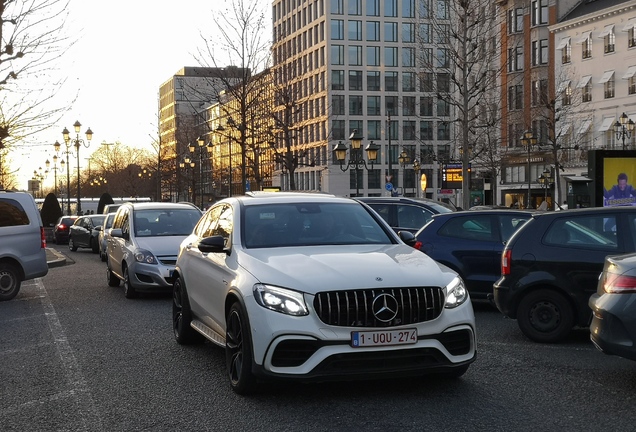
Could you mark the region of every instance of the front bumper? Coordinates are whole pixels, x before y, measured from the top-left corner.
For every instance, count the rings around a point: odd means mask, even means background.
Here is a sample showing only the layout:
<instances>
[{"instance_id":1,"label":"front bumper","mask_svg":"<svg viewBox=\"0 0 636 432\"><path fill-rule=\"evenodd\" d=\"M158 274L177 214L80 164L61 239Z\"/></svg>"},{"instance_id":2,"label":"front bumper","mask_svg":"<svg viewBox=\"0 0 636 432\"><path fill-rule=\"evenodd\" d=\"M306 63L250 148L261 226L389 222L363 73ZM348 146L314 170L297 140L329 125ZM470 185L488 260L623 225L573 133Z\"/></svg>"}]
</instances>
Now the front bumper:
<instances>
[{"instance_id":1,"label":"front bumper","mask_svg":"<svg viewBox=\"0 0 636 432\"><path fill-rule=\"evenodd\" d=\"M173 280L172 276L175 266L159 264L155 265L136 262L129 265L129 276L134 287L138 291L142 292L146 291L157 292L168 292L172 290Z\"/></svg>"}]
</instances>

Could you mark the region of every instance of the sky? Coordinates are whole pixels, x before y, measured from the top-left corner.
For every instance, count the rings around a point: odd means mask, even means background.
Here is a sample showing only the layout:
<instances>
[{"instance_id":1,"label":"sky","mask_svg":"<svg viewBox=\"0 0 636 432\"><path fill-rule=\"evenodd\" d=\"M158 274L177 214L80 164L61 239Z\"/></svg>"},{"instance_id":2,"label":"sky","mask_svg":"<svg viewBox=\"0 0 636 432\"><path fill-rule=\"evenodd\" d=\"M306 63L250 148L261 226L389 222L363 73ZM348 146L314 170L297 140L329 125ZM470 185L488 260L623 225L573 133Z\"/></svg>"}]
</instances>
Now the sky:
<instances>
[{"instance_id":1,"label":"sky","mask_svg":"<svg viewBox=\"0 0 636 432\"><path fill-rule=\"evenodd\" d=\"M82 125L79 137L85 139L84 133L89 126L94 133L90 147L80 149L80 166L84 168L91 153L99 148L102 142L113 143L117 141L129 146L152 148L151 144L157 136L158 126L157 114L159 87L184 66L200 66L196 59L198 49L205 48L202 36L216 36L220 41L213 18L232 3L228 0L184 0L177 2L166 0L141 1L137 0L113 0L106 2L71 0L70 19L65 29L77 42L60 58L59 72L68 78L62 90L69 100L77 93L77 98L59 124L33 138L34 143L19 154L13 154L11 158L29 162L20 166L19 187L25 189L37 166L44 168L46 159L52 160L54 153L53 144L56 140L63 144L62 131L65 127L74 134L73 125L77 119ZM52 187L54 181L52 171L44 182L44 187ZM219 66L227 66L231 60L216 59ZM271 0L261 0L267 11ZM74 158L69 164L77 166ZM61 94L60 101L66 100Z\"/></svg>"}]
</instances>

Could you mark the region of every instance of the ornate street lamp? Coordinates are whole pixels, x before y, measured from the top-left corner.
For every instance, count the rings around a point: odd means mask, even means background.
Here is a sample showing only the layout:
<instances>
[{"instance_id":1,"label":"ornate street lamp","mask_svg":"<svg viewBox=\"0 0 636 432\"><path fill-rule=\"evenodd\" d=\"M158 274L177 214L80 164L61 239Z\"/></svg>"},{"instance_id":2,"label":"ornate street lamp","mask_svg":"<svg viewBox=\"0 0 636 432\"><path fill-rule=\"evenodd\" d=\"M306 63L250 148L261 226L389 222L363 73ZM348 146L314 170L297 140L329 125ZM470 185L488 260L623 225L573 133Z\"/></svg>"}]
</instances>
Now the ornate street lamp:
<instances>
[{"instance_id":1,"label":"ornate street lamp","mask_svg":"<svg viewBox=\"0 0 636 432\"><path fill-rule=\"evenodd\" d=\"M336 145L334 146L333 150L340 165L341 170L345 172L350 168L355 168L356 197L360 195L359 188L359 171L364 168L368 171L373 168L373 164L377 159L377 155L380 147L372 141L369 143L365 149L369 162L369 167L363 158L362 153L362 136L358 135L358 130L355 128L349 138L351 142L350 157L349 161L344 166L344 161L349 148L341 141Z\"/></svg>"},{"instance_id":2,"label":"ornate street lamp","mask_svg":"<svg viewBox=\"0 0 636 432\"><path fill-rule=\"evenodd\" d=\"M406 165L410 162L410 158L405 150L402 150L398 158L398 161L403 171L403 195L405 195L406 181Z\"/></svg>"},{"instance_id":3,"label":"ornate street lamp","mask_svg":"<svg viewBox=\"0 0 636 432\"><path fill-rule=\"evenodd\" d=\"M418 159L417 158L413 160L414 179L415 189L415 197L419 199L419 191L420 187L418 187L419 173L420 173L421 165Z\"/></svg>"},{"instance_id":4,"label":"ornate street lamp","mask_svg":"<svg viewBox=\"0 0 636 432\"><path fill-rule=\"evenodd\" d=\"M630 138L634 130L635 122L629 118L624 112L615 123L614 126L614 130L617 139L622 139L622 149L626 151L626 147L625 140Z\"/></svg>"},{"instance_id":5,"label":"ornate street lamp","mask_svg":"<svg viewBox=\"0 0 636 432\"><path fill-rule=\"evenodd\" d=\"M66 127L62 132L64 141L66 146L67 164L67 189L70 182L69 171L70 165L68 160L71 146L75 147L77 162L77 215L82 215L81 204L80 167L80 156L79 154L81 146L88 148L93 135L93 133L89 126L85 133L86 137L86 141L80 138L79 133L80 133L81 125L79 121L76 121L73 126L76 135L75 139L70 137L70 133ZM68 191L69 198L68 199L68 210L70 215L70 191ZM59 149L59 143L55 142L56 149Z\"/></svg>"},{"instance_id":6,"label":"ornate street lamp","mask_svg":"<svg viewBox=\"0 0 636 432\"><path fill-rule=\"evenodd\" d=\"M544 195L544 201L546 201L547 203L548 189L550 186L551 182L551 170L546 167L543 172L539 178L539 182L540 182L543 188L545 188Z\"/></svg>"},{"instance_id":7,"label":"ornate street lamp","mask_svg":"<svg viewBox=\"0 0 636 432\"><path fill-rule=\"evenodd\" d=\"M528 180L527 203L527 208L531 208L531 169L530 160L531 148L537 144L537 139L532 129L528 129L523 135L520 140L521 140L522 145L526 146L527 150L527 170Z\"/></svg>"}]
</instances>

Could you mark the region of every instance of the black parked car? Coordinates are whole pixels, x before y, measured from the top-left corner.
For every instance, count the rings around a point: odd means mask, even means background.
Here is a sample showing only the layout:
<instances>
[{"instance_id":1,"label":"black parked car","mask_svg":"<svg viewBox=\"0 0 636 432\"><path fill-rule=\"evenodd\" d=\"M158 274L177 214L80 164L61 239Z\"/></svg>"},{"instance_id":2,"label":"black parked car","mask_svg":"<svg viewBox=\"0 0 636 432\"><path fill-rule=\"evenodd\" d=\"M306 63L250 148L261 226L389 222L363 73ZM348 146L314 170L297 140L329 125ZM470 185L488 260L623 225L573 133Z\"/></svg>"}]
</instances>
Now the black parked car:
<instances>
[{"instance_id":1,"label":"black parked car","mask_svg":"<svg viewBox=\"0 0 636 432\"><path fill-rule=\"evenodd\" d=\"M451 268L461 275L473 299L486 299L493 290L493 284L500 276L501 254L507 241L517 229L529 219L532 213L528 211L506 209L504 210L489 210L453 212L433 215L431 220L415 234L416 240L414 247L422 251L435 260Z\"/></svg>"},{"instance_id":2,"label":"black parked car","mask_svg":"<svg viewBox=\"0 0 636 432\"><path fill-rule=\"evenodd\" d=\"M70 228L69 238L68 242L70 251L76 251L79 247L92 249L93 253L99 253L99 241L98 239L99 233L103 226L106 215L87 215L78 217Z\"/></svg>"},{"instance_id":3,"label":"black parked car","mask_svg":"<svg viewBox=\"0 0 636 432\"><path fill-rule=\"evenodd\" d=\"M601 351L607 354L619 356L636 361L636 253L627 255L611 256L606 258L603 272L599 280L597 292L590 297L589 304L593 312L593 317L590 329L590 337L595 346Z\"/></svg>"},{"instance_id":4,"label":"black parked car","mask_svg":"<svg viewBox=\"0 0 636 432\"><path fill-rule=\"evenodd\" d=\"M521 331L530 339L540 342L556 342L566 337L574 326L589 326L591 313L588 303L590 296L596 291L598 280L606 256L636 251L636 207L606 207L568 210L556 212L537 212L511 237L502 254L502 276L494 285L494 300L497 307L505 316L517 319Z\"/></svg>"},{"instance_id":5,"label":"black parked car","mask_svg":"<svg viewBox=\"0 0 636 432\"><path fill-rule=\"evenodd\" d=\"M73 224L78 217L79 216L61 216L57 221L54 227L54 239L56 244L64 244L68 243L69 233L69 229Z\"/></svg>"},{"instance_id":6,"label":"black parked car","mask_svg":"<svg viewBox=\"0 0 636 432\"><path fill-rule=\"evenodd\" d=\"M393 228L395 232L402 231L416 232L429 221L434 214L454 212L456 209L450 205L435 200L420 198L420 199L400 197L359 197L355 199L368 205L377 213Z\"/></svg>"}]
</instances>

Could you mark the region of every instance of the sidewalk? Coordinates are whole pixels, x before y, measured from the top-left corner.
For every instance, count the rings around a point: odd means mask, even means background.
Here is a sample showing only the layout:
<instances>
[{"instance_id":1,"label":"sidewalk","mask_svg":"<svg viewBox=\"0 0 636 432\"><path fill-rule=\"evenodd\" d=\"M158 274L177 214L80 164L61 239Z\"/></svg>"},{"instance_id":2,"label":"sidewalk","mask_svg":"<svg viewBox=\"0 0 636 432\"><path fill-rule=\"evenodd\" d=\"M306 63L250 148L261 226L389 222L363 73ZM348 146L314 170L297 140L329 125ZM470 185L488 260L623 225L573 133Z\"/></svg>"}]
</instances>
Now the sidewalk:
<instances>
[{"instance_id":1,"label":"sidewalk","mask_svg":"<svg viewBox=\"0 0 636 432\"><path fill-rule=\"evenodd\" d=\"M66 265L66 256L60 252L54 249L46 247L46 251L47 263L49 268L58 267Z\"/></svg>"}]
</instances>

